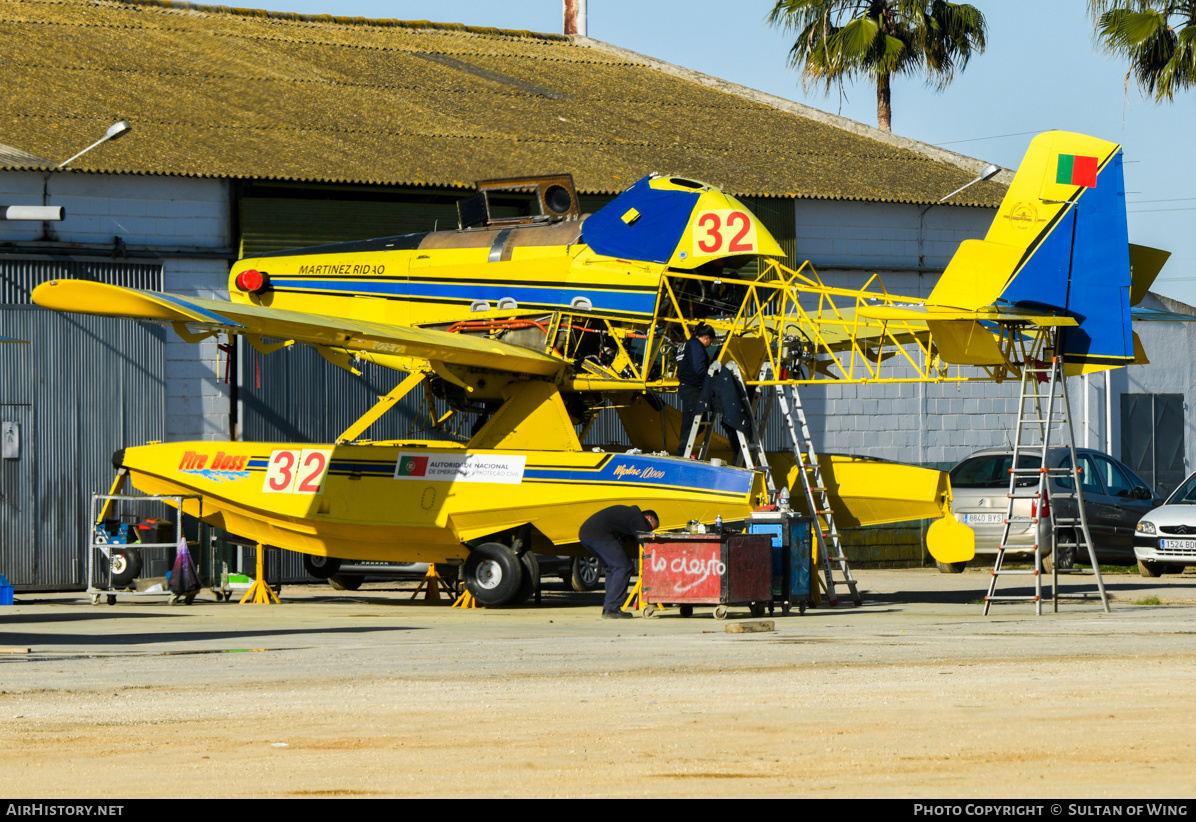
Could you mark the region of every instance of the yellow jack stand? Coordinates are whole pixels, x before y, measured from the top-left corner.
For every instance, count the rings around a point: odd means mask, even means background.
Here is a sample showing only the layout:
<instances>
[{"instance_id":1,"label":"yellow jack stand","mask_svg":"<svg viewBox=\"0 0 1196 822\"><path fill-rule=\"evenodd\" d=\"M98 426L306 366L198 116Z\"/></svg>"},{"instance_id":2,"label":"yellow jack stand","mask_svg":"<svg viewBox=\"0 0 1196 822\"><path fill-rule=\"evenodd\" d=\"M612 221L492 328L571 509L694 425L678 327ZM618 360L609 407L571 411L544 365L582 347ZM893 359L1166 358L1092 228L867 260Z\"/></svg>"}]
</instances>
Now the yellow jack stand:
<instances>
[{"instance_id":1,"label":"yellow jack stand","mask_svg":"<svg viewBox=\"0 0 1196 822\"><path fill-rule=\"evenodd\" d=\"M279 599L264 579L264 546L259 542L256 547L256 566L255 581L240 601L240 605L249 602L256 604L280 604Z\"/></svg>"},{"instance_id":2,"label":"yellow jack stand","mask_svg":"<svg viewBox=\"0 0 1196 822\"><path fill-rule=\"evenodd\" d=\"M441 601L440 591L442 587L446 593L450 592L449 586L445 583L436 570L436 566L434 563L429 565L428 571L424 578L410 598L412 600L416 599L422 590L425 592L425 601Z\"/></svg>"},{"instance_id":3,"label":"yellow jack stand","mask_svg":"<svg viewBox=\"0 0 1196 822\"><path fill-rule=\"evenodd\" d=\"M451 607L454 608L475 608L479 607L473 595L466 588Z\"/></svg>"}]
</instances>

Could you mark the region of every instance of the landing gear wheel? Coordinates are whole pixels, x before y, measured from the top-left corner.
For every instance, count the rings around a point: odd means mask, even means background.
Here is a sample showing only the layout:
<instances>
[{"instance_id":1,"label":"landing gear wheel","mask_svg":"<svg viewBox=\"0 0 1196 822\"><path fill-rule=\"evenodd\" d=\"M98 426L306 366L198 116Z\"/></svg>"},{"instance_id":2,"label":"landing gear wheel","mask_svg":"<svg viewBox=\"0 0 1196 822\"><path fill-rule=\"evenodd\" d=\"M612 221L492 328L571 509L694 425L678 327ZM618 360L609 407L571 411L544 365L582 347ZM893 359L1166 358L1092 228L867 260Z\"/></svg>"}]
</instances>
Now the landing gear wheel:
<instances>
[{"instance_id":1,"label":"landing gear wheel","mask_svg":"<svg viewBox=\"0 0 1196 822\"><path fill-rule=\"evenodd\" d=\"M111 561L111 588L118 589L127 587L139 576L142 566L142 562L139 550L132 548L126 548L110 547ZM110 559L100 556L100 579L106 579L109 571L108 564Z\"/></svg>"},{"instance_id":2,"label":"landing gear wheel","mask_svg":"<svg viewBox=\"0 0 1196 822\"><path fill-rule=\"evenodd\" d=\"M679 606L680 615L683 617L691 617L694 611L693 609L693 605L687 604L683 604Z\"/></svg>"},{"instance_id":3,"label":"landing gear wheel","mask_svg":"<svg viewBox=\"0 0 1196 822\"><path fill-rule=\"evenodd\" d=\"M334 590L343 591L355 591L359 589L364 581L363 575L345 574L333 574L328 579L329 584Z\"/></svg>"},{"instance_id":4,"label":"landing gear wheel","mask_svg":"<svg viewBox=\"0 0 1196 822\"><path fill-rule=\"evenodd\" d=\"M522 576L519 590L512 604L524 604L534 595L536 583L540 578L540 568L538 560L534 553L527 550L520 559L522 566Z\"/></svg>"},{"instance_id":5,"label":"landing gear wheel","mask_svg":"<svg viewBox=\"0 0 1196 822\"><path fill-rule=\"evenodd\" d=\"M729 611L726 605L718 605L714 610L713 615L716 620L723 620L727 618Z\"/></svg>"},{"instance_id":6,"label":"landing gear wheel","mask_svg":"<svg viewBox=\"0 0 1196 822\"><path fill-rule=\"evenodd\" d=\"M107 595L107 603L109 606L113 606L116 604L117 598L115 595Z\"/></svg>"},{"instance_id":7,"label":"landing gear wheel","mask_svg":"<svg viewBox=\"0 0 1196 822\"><path fill-rule=\"evenodd\" d=\"M571 577L568 581L575 592L582 593L593 591L599 587L602 575L602 568L600 560L596 557L575 557L571 564Z\"/></svg>"},{"instance_id":8,"label":"landing gear wheel","mask_svg":"<svg viewBox=\"0 0 1196 822\"><path fill-rule=\"evenodd\" d=\"M91 604L94 606L98 606L100 603L100 595L96 594L92 594L90 597Z\"/></svg>"},{"instance_id":9,"label":"landing gear wheel","mask_svg":"<svg viewBox=\"0 0 1196 822\"><path fill-rule=\"evenodd\" d=\"M463 567L464 581L467 588L477 602L485 606L500 606L508 604L516 598L520 591L523 575L523 564L510 548L499 543L483 543L472 550Z\"/></svg>"},{"instance_id":10,"label":"landing gear wheel","mask_svg":"<svg viewBox=\"0 0 1196 822\"><path fill-rule=\"evenodd\" d=\"M1137 565L1141 576L1149 578L1158 578L1164 573L1164 567L1157 563L1142 560L1138 560Z\"/></svg>"},{"instance_id":11,"label":"landing gear wheel","mask_svg":"<svg viewBox=\"0 0 1196 822\"><path fill-rule=\"evenodd\" d=\"M758 618L764 616L766 609L766 605L762 603L752 603L750 606L750 612L753 617Z\"/></svg>"},{"instance_id":12,"label":"landing gear wheel","mask_svg":"<svg viewBox=\"0 0 1196 822\"><path fill-rule=\"evenodd\" d=\"M967 563L966 561L948 563L937 560L935 560L939 572L946 574L958 574L963 572Z\"/></svg>"},{"instance_id":13,"label":"landing gear wheel","mask_svg":"<svg viewBox=\"0 0 1196 822\"><path fill-rule=\"evenodd\" d=\"M311 576L317 579L326 580L336 574L341 566L340 558L311 555L303 555L304 570Z\"/></svg>"}]
</instances>

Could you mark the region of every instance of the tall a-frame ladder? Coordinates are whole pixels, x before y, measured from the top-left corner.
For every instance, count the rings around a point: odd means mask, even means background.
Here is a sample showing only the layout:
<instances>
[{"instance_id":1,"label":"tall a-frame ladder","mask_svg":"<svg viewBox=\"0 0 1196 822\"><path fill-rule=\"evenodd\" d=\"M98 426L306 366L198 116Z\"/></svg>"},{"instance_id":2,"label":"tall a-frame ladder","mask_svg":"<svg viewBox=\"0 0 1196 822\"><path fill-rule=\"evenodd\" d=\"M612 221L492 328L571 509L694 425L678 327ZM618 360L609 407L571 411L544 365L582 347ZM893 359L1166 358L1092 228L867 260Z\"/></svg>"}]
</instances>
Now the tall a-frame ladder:
<instances>
[{"instance_id":1,"label":"tall a-frame ladder","mask_svg":"<svg viewBox=\"0 0 1196 822\"><path fill-rule=\"evenodd\" d=\"M779 486L772 474L762 442L761 430L765 427L772 404L773 389L786 425L807 507L814 519L814 531L819 566L823 573L828 604L835 607L838 603L835 572L840 574L839 584L849 587L854 605L860 606L862 602L835 524L827 490L815 452L805 414L795 385L778 385L758 392L752 405L750 440L740 431L735 432L746 467L763 471L770 495L775 494ZM702 414L693 417L683 455L688 458L692 454L702 423ZM707 459L711 440L717 420L711 418L697 453L698 459ZM733 361L723 367L730 369L738 383L743 399L748 396L741 372ZM769 363L764 364L760 379L767 379L771 373Z\"/></svg>"},{"instance_id":2,"label":"tall a-frame ladder","mask_svg":"<svg viewBox=\"0 0 1196 822\"><path fill-rule=\"evenodd\" d=\"M1105 612L1110 609L1089 529L1082 492L1082 472L1076 457L1063 358L1053 355L1048 364L1028 359L1023 368L1003 531L984 604L985 616L993 602L1034 601L1037 616L1042 614L1042 574L1045 546L1037 542L1038 526L1045 502L1049 512L1049 537L1053 545L1051 597L1056 613L1060 598L1090 599L1087 593L1060 594L1058 582L1060 550L1085 548ZM1035 528L1034 570L1005 570L1003 565L1011 531L1028 526ZM1034 595L996 595L998 578L1007 575L1033 575ZM1050 468L1050 451L1066 446L1069 457L1066 467ZM1067 500L1074 500L1074 516L1062 517L1059 505ZM1032 503L1030 516L1015 510L1017 500L1028 500ZM1034 477L1037 481L1019 486L1019 480ZM1069 482L1070 490L1056 488Z\"/></svg>"},{"instance_id":3,"label":"tall a-frame ladder","mask_svg":"<svg viewBox=\"0 0 1196 822\"><path fill-rule=\"evenodd\" d=\"M817 545L819 565L824 575L829 604L834 607L838 602L834 572L838 571L841 577L840 582L849 588L854 605L861 606L862 600L841 543L840 536L834 521L826 485L815 452L806 417L796 387L789 385L779 385L777 389L777 400L786 424L786 428L795 456L807 507L814 519L814 532Z\"/></svg>"}]
</instances>

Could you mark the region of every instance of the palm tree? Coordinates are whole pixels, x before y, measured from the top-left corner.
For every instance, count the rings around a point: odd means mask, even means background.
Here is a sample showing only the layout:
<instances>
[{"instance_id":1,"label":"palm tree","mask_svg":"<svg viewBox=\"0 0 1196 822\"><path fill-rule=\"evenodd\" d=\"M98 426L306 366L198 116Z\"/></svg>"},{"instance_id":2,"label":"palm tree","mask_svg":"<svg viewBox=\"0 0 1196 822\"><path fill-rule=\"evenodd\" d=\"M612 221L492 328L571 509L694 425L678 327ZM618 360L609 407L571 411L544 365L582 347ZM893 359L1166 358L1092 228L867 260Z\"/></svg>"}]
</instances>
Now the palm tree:
<instances>
[{"instance_id":1,"label":"palm tree","mask_svg":"<svg viewBox=\"0 0 1196 822\"><path fill-rule=\"evenodd\" d=\"M1152 95L1156 102L1171 101L1175 92L1196 86L1196 2L1192 0L1089 0L1089 11L1096 25L1098 39L1108 51L1128 58L1130 67L1126 75L1127 90L1130 76L1135 77L1144 94Z\"/></svg>"},{"instance_id":2,"label":"palm tree","mask_svg":"<svg viewBox=\"0 0 1196 822\"><path fill-rule=\"evenodd\" d=\"M985 51L986 25L983 14L972 5L941 0L777 0L767 19L769 24L798 34L790 53L789 66L800 69L805 89L816 83L824 83L827 94L833 85L863 75L873 78L876 86L878 127L891 132L891 76L925 71L927 82L941 90L950 85L956 71L964 68L971 56Z\"/></svg>"}]
</instances>

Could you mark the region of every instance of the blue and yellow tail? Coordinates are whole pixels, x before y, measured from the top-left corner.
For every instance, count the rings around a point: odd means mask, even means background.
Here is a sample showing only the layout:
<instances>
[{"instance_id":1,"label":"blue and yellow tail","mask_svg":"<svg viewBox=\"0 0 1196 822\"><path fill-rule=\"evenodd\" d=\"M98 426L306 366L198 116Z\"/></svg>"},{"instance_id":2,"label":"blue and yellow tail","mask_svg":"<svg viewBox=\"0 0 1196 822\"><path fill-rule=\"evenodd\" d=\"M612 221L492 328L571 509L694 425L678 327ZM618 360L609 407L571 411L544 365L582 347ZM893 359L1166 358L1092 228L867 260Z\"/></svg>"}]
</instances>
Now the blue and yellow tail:
<instances>
[{"instance_id":1,"label":"blue and yellow tail","mask_svg":"<svg viewBox=\"0 0 1196 822\"><path fill-rule=\"evenodd\" d=\"M1058 352L1064 356L1069 375L1127 365L1135 361L1135 341L1131 326L1131 306L1143 297L1169 254L1128 243L1122 146L1080 134L1056 131L1039 135L1032 142L984 240L964 241L930 296L926 308L931 315L944 310L976 311L993 306L998 313L1073 318L1076 324L1061 327ZM963 347L957 346L959 357L944 354L949 361L977 362L985 356L977 350L970 361Z\"/></svg>"}]
</instances>

